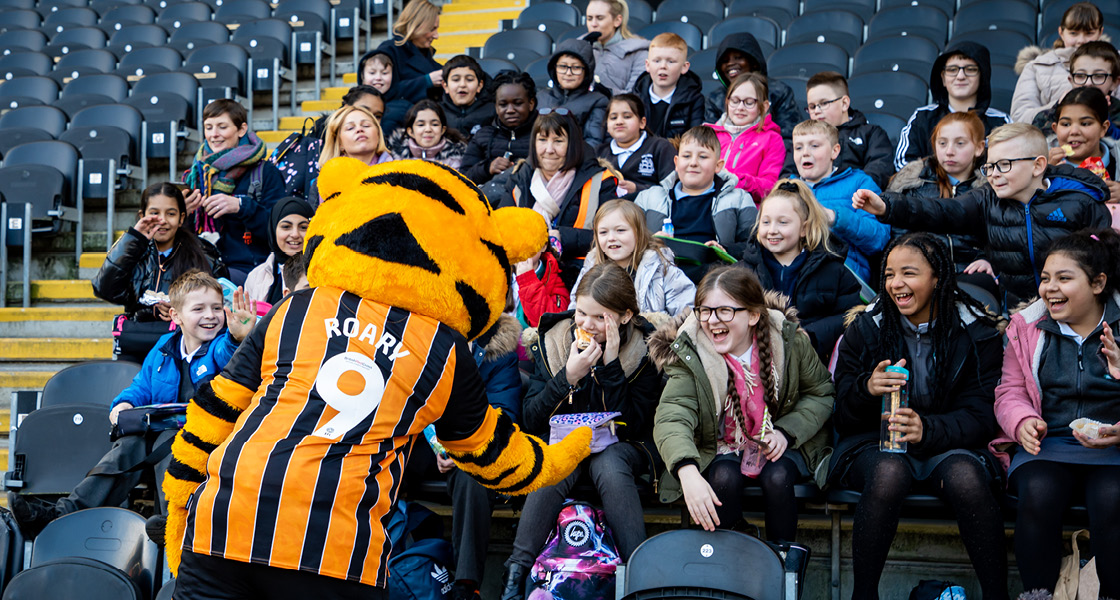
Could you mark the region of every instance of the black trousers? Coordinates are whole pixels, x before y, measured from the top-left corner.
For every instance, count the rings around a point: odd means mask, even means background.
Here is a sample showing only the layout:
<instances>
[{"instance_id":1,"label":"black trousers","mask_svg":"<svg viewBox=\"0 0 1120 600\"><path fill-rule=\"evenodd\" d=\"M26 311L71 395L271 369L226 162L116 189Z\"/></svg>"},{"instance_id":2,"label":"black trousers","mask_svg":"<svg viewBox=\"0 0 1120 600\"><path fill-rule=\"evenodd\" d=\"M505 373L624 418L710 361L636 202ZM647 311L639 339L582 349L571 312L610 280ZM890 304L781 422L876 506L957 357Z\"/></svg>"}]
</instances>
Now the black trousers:
<instances>
[{"instance_id":1,"label":"black trousers","mask_svg":"<svg viewBox=\"0 0 1120 600\"><path fill-rule=\"evenodd\" d=\"M184 551L174 592L174 600L286 600L294 598L303 598L319 600L386 600L388 596L385 589L356 582L333 578L312 573L241 562Z\"/></svg>"}]
</instances>

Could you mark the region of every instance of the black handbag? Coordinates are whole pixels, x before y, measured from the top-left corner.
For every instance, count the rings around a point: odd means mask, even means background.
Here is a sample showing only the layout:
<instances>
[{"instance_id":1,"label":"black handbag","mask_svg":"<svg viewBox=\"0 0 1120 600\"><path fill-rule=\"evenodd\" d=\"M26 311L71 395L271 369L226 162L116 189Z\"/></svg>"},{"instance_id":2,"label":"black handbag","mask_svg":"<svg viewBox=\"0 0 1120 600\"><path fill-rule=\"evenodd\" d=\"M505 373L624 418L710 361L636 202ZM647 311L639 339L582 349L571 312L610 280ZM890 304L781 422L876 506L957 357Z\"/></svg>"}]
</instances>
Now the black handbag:
<instances>
[{"instance_id":1,"label":"black handbag","mask_svg":"<svg viewBox=\"0 0 1120 600\"><path fill-rule=\"evenodd\" d=\"M118 355L135 356L145 357L163 335L175 331L177 327L174 322L166 322L158 319L151 321L140 321L125 314L119 314L114 317L113 324L113 335L115 342L114 352Z\"/></svg>"},{"instance_id":2,"label":"black handbag","mask_svg":"<svg viewBox=\"0 0 1120 600\"><path fill-rule=\"evenodd\" d=\"M112 428L110 437L113 442L121 437L129 435L145 435L172 429L176 430L181 429L185 422L187 403L167 403L124 409L119 412L116 424Z\"/></svg>"}]
</instances>

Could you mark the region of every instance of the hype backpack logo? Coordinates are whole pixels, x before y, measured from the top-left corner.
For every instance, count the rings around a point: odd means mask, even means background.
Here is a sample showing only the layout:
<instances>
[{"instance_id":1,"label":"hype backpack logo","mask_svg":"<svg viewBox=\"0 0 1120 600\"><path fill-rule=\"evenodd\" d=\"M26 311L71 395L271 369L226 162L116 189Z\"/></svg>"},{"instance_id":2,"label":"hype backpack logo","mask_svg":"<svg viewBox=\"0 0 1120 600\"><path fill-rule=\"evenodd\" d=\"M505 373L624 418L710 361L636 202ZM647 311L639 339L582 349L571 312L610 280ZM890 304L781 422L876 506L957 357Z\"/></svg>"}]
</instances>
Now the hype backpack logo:
<instances>
[{"instance_id":1,"label":"hype backpack logo","mask_svg":"<svg viewBox=\"0 0 1120 600\"><path fill-rule=\"evenodd\" d=\"M613 600L616 568L622 562L611 533L605 522L602 511L587 504L570 501L559 513L556 526L534 564L531 573L533 588L528 600Z\"/></svg>"}]
</instances>

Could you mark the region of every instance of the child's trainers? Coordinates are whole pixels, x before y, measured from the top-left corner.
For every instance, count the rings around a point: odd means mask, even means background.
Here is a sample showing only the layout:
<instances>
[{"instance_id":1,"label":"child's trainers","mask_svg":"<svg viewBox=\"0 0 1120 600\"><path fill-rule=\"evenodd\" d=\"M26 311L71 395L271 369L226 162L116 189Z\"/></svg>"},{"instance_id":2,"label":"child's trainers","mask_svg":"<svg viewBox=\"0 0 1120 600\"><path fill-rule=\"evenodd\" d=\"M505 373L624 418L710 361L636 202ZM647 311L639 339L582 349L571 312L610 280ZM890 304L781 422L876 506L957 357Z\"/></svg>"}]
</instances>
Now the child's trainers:
<instances>
[{"instance_id":1,"label":"child's trainers","mask_svg":"<svg viewBox=\"0 0 1120 600\"><path fill-rule=\"evenodd\" d=\"M7 496L9 508L25 536L33 539L48 523L62 515L56 505L32 496L22 495L8 491Z\"/></svg>"}]
</instances>

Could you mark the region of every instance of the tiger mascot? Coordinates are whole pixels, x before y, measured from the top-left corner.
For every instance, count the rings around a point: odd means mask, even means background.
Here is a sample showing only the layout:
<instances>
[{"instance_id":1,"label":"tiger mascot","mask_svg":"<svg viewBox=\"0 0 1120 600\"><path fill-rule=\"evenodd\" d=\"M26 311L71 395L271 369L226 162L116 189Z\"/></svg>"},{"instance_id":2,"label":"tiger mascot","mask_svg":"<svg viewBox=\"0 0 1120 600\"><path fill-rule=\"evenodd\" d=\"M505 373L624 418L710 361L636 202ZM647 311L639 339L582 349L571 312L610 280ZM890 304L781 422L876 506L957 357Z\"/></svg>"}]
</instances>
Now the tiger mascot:
<instances>
[{"instance_id":1,"label":"tiger mascot","mask_svg":"<svg viewBox=\"0 0 1120 600\"><path fill-rule=\"evenodd\" d=\"M528 258L546 243L546 224L536 212L522 208L492 209L484 195L457 171L421 160L396 161L371 167L352 158L337 158L324 165L317 184L324 201L308 227L304 251L311 288L289 295L260 320L219 377L200 389L187 409L186 425L173 443L173 459L163 486L169 506L165 536L169 564L177 576L175 599L306 597L384 598L390 547L385 530L411 447L424 428L434 421L439 439L459 467L486 486L505 494L525 494L563 479L589 452L590 430L583 428L552 447L522 432L508 417L489 405L468 344L498 321L505 305L511 264Z\"/></svg>"}]
</instances>

